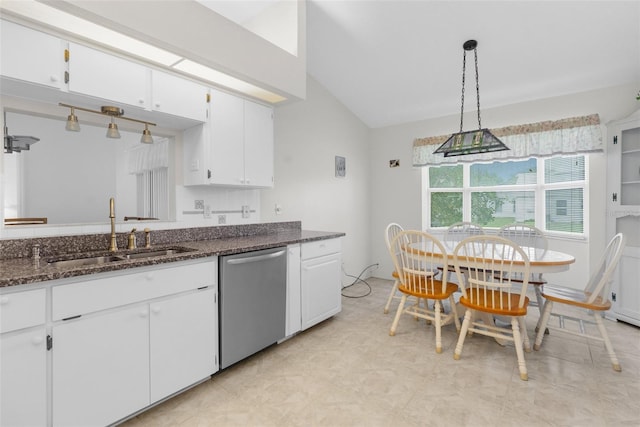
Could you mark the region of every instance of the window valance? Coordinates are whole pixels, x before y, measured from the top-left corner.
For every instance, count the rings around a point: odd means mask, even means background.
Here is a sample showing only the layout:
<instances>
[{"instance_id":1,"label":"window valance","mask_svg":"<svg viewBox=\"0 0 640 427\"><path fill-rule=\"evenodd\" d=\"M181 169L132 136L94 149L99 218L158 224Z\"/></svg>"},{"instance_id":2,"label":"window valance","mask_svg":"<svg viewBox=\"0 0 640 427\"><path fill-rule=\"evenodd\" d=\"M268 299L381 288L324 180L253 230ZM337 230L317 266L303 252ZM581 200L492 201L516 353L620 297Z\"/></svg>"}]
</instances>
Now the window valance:
<instances>
[{"instance_id":1,"label":"window valance","mask_svg":"<svg viewBox=\"0 0 640 427\"><path fill-rule=\"evenodd\" d=\"M472 155L452 157L445 157L440 154L432 154L451 135L445 135L415 139L413 146L413 166L419 166L436 165L450 163L483 161L537 157L545 157L561 154L572 154L598 152L603 152L603 145L599 114L570 118L554 121L548 121L491 129L491 132L510 148L510 150Z\"/></svg>"},{"instance_id":2,"label":"window valance","mask_svg":"<svg viewBox=\"0 0 640 427\"><path fill-rule=\"evenodd\" d=\"M138 144L128 152L129 162L129 174L139 174L147 171L154 170L169 166L169 159L168 140L156 138L156 142L153 144Z\"/></svg>"}]
</instances>

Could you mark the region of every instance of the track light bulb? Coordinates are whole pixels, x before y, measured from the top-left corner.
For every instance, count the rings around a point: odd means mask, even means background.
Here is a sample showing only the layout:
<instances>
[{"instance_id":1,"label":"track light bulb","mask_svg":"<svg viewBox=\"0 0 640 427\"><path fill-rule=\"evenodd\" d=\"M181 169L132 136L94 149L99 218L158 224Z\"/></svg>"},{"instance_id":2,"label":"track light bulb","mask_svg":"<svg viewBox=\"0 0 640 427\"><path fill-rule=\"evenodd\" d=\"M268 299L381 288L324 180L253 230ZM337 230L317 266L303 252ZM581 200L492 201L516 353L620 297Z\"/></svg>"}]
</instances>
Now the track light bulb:
<instances>
[{"instance_id":1,"label":"track light bulb","mask_svg":"<svg viewBox=\"0 0 640 427\"><path fill-rule=\"evenodd\" d=\"M74 108L71 108L70 115L68 116L65 128L68 131L80 132L80 128L77 116L74 113Z\"/></svg>"},{"instance_id":2,"label":"track light bulb","mask_svg":"<svg viewBox=\"0 0 640 427\"><path fill-rule=\"evenodd\" d=\"M111 138L118 139L121 137L116 123L115 122L113 116L108 126L108 129L106 134L107 138Z\"/></svg>"}]
</instances>

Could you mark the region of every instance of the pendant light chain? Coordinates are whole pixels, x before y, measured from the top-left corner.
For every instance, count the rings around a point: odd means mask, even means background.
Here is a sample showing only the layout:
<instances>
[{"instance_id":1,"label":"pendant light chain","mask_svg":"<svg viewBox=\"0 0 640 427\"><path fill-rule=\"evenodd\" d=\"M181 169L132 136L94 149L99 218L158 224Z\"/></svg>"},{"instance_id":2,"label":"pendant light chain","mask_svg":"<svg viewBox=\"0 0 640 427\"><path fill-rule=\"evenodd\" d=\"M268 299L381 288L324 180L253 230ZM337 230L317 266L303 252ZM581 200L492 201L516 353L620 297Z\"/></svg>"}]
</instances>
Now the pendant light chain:
<instances>
[{"instance_id":1,"label":"pendant light chain","mask_svg":"<svg viewBox=\"0 0 640 427\"><path fill-rule=\"evenodd\" d=\"M464 103L465 82L466 68L466 50L463 50L463 60L462 81L462 87L461 104L460 125L460 133L464 132L463 131L463 125Z\"/></svg>"},{"instance_id":2,"label":"pendant light chain","mask_svg":"<svg viewBox=\"0 0 640 427\"><path fill-rule=\"evenodd\" d=\"M474 48L475 68L476 85L477 95L477 103L478 125L478 129L482 129L481 123L480 110L480 104L479 83L478 63L477 54L477 48Z\"/></svg>"}]
</instances>

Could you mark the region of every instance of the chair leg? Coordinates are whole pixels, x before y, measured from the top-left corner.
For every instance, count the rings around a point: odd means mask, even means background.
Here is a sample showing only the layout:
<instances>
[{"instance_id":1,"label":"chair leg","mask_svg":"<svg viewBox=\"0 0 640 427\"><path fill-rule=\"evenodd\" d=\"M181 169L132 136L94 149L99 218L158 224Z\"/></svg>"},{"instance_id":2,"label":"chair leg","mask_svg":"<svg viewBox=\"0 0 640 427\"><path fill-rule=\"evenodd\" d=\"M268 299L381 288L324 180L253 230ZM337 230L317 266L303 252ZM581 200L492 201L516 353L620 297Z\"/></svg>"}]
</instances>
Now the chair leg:
<instances>
[{"instance_id":1,"label":"chair leg","mask_svg":"<svg viewBox=\"0 0 640 427\"><path fill-rule=\"evenodd\" d=\"M396 331L397 326L405 304L407 299L407 295L403 294L394 319L389 333L390 336L394 336Z\"/></svg>"},{"instance_id":2,"label":"chair leg","mask_svg":"<svg viewBox=\"0 0 640 427\"><path fill-rule=\"evenodd\" d=\"M541 317L542 315L544 303L544 299L542 295L542 286L544 285L534 285L534 289L540 315Z\"/></svg>"},{"instance_id":3,"label":"chair leg","mask_svg":"<svg viewBox=\"0 0 640 427\"><path fill-rule=\"evenodd\" d=\"M530 342L526 328L526 324L524 316L518 318L520 328L520 332L523 338L523 343L524 351L527 352L531 352L531 346Z\"/></svg>"},{"instance_id":4,"label":"chair leg","mask_svg":"<svg viewBox=\"0 0 640 427\"><path fill-rule=\"evenodd\" d=\"M390 294L384 309L384 314L386 314L389 312L389 308L392 301L395 297L398 289L398 280L395 280Z\"/></svg>"},{"instance_id":5,"label":"chair leg","mask_svg":"<svg viewBox=\"0 0 640 427\"><path fill-rule=\"evenodd\" d=\"M536 337L534 345L534 350L538 350L540 349L550 315L552 310L553 302L549 300L547 300L544 305L543 312L538 322L537 331Z\"/></svg>"},{"instance_id":6,"label":"chair leg","mask_svg":"<svg viewBox=\"0 0 640 427\"><path fill-rule=\"evenodd\" d=\"M603 323L602 318L599 312L593 312L594 316L597 326L604 341L606 349L610 358L612 365L613 369L618 372L621 372L621 367L615 353L607 332Z\"/></svg>"},{"instance_id":7,"label":"chair leg","mask_svg":"<svg viewBox=\"0 0 640 427\"><path fill-rule=\"evenodd\" d=\"M459 336L454 353L454 359L459 360L461 355L464 343L465 338L472 320L472 310L468 309L467 308L464 318Z\"/></svg>"},{"instance_id":8,"label":"chair leg","mask_svg":"<svg viewBox=\"0 0 640 427\"><path fill-rule=\"evenodd\" d=\"M459 334L461 327L461 326L456 304L453 295L449 296L449 300L451 308L451 315L453 316L456 329L456 330Z\"/></svg>"},{"instance_id":9,"label":"chair leg","mask_svg":"<svg viewBox=\"0 0 640 427\"><path fill-rule=\"evenodd\" d=\"M517 356L520 375L520 378L525 381L528 381L528 376L524 357L523 346L523 338L520 332L520 322L518 318L513 317L511 321L512 330L513 332L514 344Z\"/></svg>"},{"instance_id":10,"label":"chair leg","mask_svg":"<svg viewBox=\"0 0 640 427\"><path fill-rule=\"evenodd\" d=\"M436 338L436 353L441 353L442 351L441 328L442 320L442 314L440 309L441 305L440 300L435 300L434 305L434 316L435 320Z\"/></svg>"}]
</instances>

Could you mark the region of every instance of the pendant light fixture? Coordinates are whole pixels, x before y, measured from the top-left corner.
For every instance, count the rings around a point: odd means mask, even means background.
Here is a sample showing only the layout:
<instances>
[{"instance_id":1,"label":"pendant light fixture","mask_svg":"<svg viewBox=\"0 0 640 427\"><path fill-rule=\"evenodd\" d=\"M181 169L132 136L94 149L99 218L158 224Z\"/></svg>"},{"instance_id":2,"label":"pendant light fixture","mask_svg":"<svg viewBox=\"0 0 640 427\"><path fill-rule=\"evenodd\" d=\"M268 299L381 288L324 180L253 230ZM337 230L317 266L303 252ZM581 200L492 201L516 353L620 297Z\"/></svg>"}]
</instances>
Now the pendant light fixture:
<instances>
[{"instance_id":1,"label":"pendant light fixture","mask_svg":"<svg viewBox=\"0 0 640 427\"><path fill-rule=\"evenodd\" d=\"M100 111L93 110L62 103L59 103L59 106L70 108L70 114L67 119L65 129L69 131L80 131L79 121L75 113L75 109L96 114L105 115L110 117L110 122L108 125L106 136L108 138L119 139L121 136L119 132L117 124L115 121L116 118L144 124L145 128L142 133L140 142L148 144L153 144L153 139L148 126L155 126L155 123L153 123L126 117L124 115L124 110L118 107L112 106L102 106Z\"/></svg>"},{"instance_id":2,"label":"pendant light fixture","mask_svg":"<svg viewBox=\"0 0 640 427\"><path fill-rule=\"evenodd\" d=\"M481 125L480 108L480 101L478 75L477 44L477 40L467 40L463 45L463 62L462 85L460 131L450 136L434 153L444 154L445 157L475 154L489 152L509 150L507 146L496 137L486 128L483 129ZM466 66L466 51L474 50L477 100L478 130L463 132L464 93Z\"/></svg>"}]
</instances>

